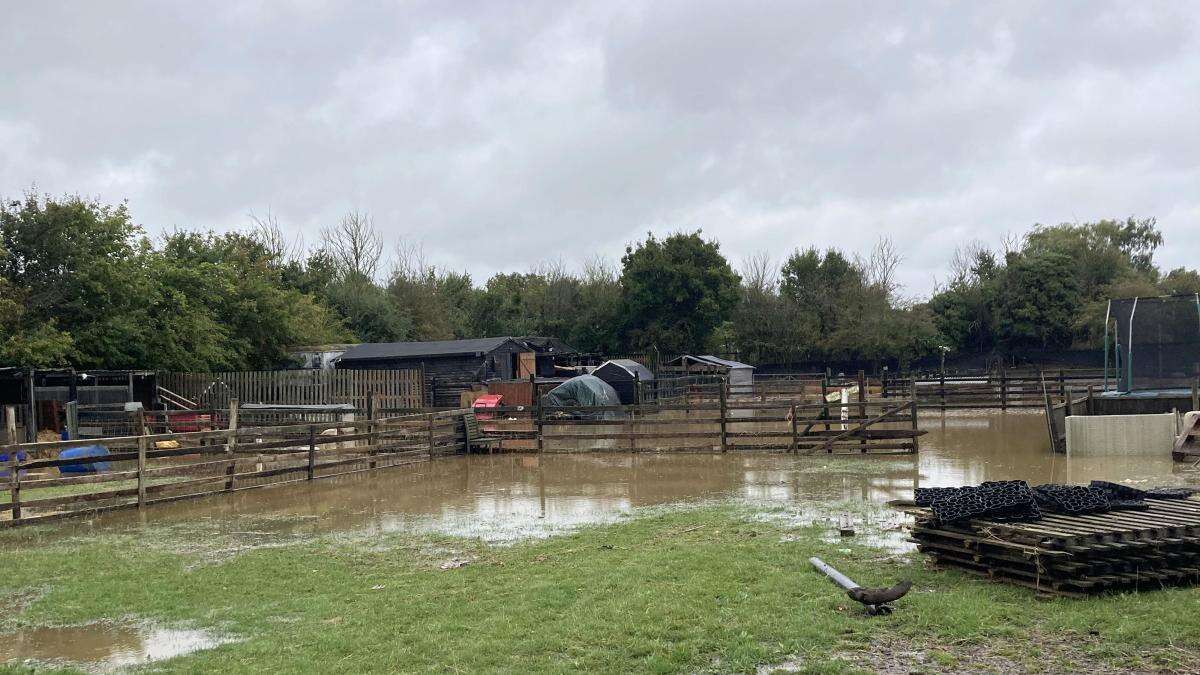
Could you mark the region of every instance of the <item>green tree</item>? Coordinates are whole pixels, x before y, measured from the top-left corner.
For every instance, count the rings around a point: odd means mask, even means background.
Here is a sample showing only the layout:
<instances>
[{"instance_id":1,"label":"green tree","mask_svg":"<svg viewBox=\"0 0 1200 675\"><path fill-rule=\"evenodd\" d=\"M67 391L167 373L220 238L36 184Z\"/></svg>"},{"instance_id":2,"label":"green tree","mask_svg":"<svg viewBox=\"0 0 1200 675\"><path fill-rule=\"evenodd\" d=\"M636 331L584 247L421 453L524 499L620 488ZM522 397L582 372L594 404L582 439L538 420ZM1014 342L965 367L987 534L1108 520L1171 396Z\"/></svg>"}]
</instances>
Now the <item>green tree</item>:
<instances>
[{"instance_id":1,"label":"green tree","mask_svg":"<svg viewBox=\"0 0 1200 675\"><path fill-rule=\"evenodd\" d=\"M1065 348L1071 346L1075 316L1079 309L1081 297L1078 283L1071 270L1070 258L1062 254L1053 252L1009 253L997 313L998 333L1002 342L1009 347Z\"/></svg>"},{"instance_id":2,"label":"green tree","mask_svg":"<svg viewBox=\"0 0 1200 675\"><path fill-rule=\"evenodd\" d=\"M704 240L699 231L692 233L675 233L660 241L652 234L643 242L627 247L622 260L621 288L626 342L634 349L654 348L667 353L705 349L715 329L730 317L738 301L739 279L721 253L718 242Z\"/></svg>"}]
</instances>

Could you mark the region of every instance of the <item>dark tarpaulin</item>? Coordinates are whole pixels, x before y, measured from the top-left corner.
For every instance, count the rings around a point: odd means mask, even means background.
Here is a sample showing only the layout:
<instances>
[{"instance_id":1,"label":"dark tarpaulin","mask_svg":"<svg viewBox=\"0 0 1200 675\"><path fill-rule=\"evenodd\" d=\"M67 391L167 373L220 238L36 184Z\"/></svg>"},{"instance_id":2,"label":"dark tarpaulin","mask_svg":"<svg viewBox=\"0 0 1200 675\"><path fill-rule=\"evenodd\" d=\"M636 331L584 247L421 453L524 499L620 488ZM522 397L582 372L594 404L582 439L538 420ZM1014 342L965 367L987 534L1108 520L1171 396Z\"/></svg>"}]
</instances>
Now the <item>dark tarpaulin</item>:
<instances>
[{"instance_id":1,"label":"dark tarpaulin","mask_svg":"<svg viewBox=\"0 0 1200 675\"><path fill-rule=\"evenodd\" d=\"M599 378L592 375L582 375L570 379L559 385L543 396L542 404L549 407L564 407L621 406L621 401L614 388ZM613 411L604 411L604 414L590 414L602 418L612 418L617 416ZM585 411L579 411L571 416L581 416Z\"/></svg>"}]
</instances>

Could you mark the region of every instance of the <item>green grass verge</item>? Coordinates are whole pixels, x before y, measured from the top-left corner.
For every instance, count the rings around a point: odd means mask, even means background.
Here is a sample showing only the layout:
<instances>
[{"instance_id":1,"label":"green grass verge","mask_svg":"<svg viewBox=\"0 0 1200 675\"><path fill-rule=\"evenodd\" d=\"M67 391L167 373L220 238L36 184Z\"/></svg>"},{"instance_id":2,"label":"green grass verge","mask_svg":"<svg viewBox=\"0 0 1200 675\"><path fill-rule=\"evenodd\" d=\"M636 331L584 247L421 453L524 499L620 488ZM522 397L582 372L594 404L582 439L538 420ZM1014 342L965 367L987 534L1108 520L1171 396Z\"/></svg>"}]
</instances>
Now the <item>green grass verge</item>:
<instances>
[{"instance_id":1,"label":"green grass verge","mask_svg":"<svg viewBox=\"0 0 1200 675\"><path fill-rule=\"evenodd\" d=\"M1015 670L1195 669L1200 663L1200 618L1195 590L1175 589L1081 601L1036 601L1029 591L981 581L963 574L925 570L918 555L890 556L874 549L822 541L822 527L792 527L732 506L650 512L627 521L509 547L491 548L471 540L416 534L324 538L218 557L172 549L196 534L180 529L44 539L33 529L0 534L0 607L0 629L109 620L139 620L212 628L241 641L155 664L155 670L198 672L394 672L398 671L531 672L745 672L783 662L806 672L843 672L882 667L888 659L910 658L904 667L933 672L950 668ZM865 585L883 585L905 575L917 585L892 616L870 618L806 563L810 555L819 555ZM473 560L464 568L443 570L438 563L454 556Z\"/></svg>"}]
</instances>

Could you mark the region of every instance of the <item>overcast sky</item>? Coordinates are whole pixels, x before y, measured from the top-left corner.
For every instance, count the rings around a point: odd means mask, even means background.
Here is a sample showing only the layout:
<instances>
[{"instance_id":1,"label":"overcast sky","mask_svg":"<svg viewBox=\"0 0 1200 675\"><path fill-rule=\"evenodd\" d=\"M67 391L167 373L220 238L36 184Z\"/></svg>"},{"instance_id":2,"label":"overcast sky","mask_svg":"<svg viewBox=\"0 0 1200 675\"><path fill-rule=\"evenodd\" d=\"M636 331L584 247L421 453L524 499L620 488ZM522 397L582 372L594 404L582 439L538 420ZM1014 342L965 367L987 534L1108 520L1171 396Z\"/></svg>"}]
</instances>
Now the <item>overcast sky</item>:
<instances>
[{"instance_id":1,"label":"overcast sky","mask_svg":"<svg viewBox=\"0 0 1200 675\"><path fill-rule=\"evenodd\" d=\"M464 2L164 2L9 2L0 21L0 195L12 198L28 188L129 201L136 220L154 233L176 226L227 229L247 226L249 213L273 212L285 227L313 242L321 229L352 207L369 211L388 238L420 242L431 262L469 271L479 284L493 272L521 270L546 259L576 265L598 253L617 259L626 243L652 232L699 228L719 241L736 268L746 255L766 250L777 258L807 245L866 252L880 236L892 237L905 258L900 277L910 295L928 294L956 245L975 238L993 246L1034 224L1133 216L1156 216L1167 241L1157 259L1162 266L1196 265L1200 231L1200 3L836 2Z\"/></svg>"}]
</instances>

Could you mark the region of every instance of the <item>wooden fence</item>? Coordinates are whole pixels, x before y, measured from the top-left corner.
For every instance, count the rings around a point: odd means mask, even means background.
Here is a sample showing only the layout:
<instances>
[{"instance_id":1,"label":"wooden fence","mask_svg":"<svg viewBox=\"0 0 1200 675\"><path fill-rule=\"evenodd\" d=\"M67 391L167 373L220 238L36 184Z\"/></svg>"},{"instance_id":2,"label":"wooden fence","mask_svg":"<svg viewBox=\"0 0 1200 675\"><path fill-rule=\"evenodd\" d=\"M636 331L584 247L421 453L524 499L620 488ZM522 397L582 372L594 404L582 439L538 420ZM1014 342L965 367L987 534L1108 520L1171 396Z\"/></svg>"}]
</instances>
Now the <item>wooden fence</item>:
<instances>
[{"instance_id":1,"label":"wooden fence","mask_svg":"<svg viewBox=\"0 0 1200 675\"><path fill-rule=\"evenodd\" d=\"M137 508L189 498L311 480L421 462L437 456L465 452L463 410L355 420L273 426L252 426L241 422L236 401L222 419L195 420L201 430L155 434L149 421L138 435L102 439L110 454L103 457L61 458L60 451L97 443L96 439L22 444L0 448L0 454L7 455L0 474L0 517L0 527L40 522L123 508ZM102 462L109 465L105 472L65 475L63 470Z\"/></svg>"},{"instance_id":2,"label":"wooden fence","mask_svg":"<svg viewBox=\"0 0 1200 675\"><path fill-rule=\"evenodd\" d=\"M751 450L791 452L801 454L908 454L918 452L918 438L925 433L917 428L917 406L910 400L864 400L845 403L742 399L717 396L716 400L691 398L674 403L599 407L504 407L492 409L480 422L483 433L500 438L503 450L553 452L604 451L652 452L663 451L723 452Z\"/></svg>"},{"instance_id":3,"label":"wooden fence","mask_svg":"<svg viewBox=\"0 0 1200 675\"><path fill-rule=\"evenodd\" d=\"M401 370L293 370L204 373L164 373L159 375L159 386L166 391L164 398L181 397L181 406L195 408L227 408L230 400L236 399L244 403L258 403L292 405L349 404L364 410L370 395L375 394L382 409L393 410L414 410L424 407L424 386L419 369Z\"/></svg>"},{"instance_id":4,"label":"wooden fence","mask_svg":"<svg viewBox=\"0 0 1200 675\"><path fill-rule=\"evenodd\" d=\"M1068 390L1092 387L1098 390L1103 386L1103 372L1099 369L1081 370L1029 371L994 371L975 375L965 374L951 375L939 374L910 377L885 378L881 380L882 396L911 397L915 385L915 396L920 406L944 410L963 408L1043 408L1046 394L1059 401L1067 399Z\"/></svg>"}]
</instances>

